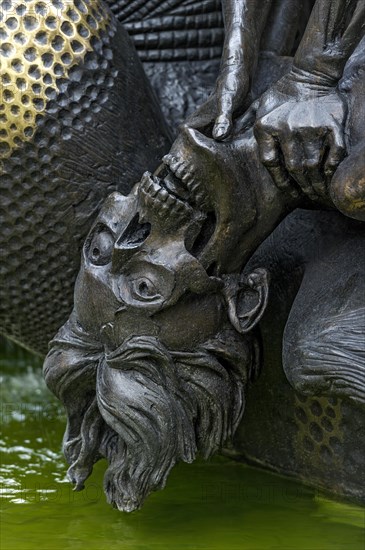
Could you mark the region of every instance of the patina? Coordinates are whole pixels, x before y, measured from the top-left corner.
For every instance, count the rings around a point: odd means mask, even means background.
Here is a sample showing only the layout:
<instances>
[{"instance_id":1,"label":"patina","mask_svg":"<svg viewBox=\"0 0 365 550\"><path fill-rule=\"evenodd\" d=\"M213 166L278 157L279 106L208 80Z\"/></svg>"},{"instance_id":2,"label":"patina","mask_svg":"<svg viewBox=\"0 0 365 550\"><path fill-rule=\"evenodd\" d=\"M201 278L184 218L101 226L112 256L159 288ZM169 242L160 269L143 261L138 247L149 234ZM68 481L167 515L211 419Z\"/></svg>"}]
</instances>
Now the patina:
<instances>
[{"instance_id":1,"label":"patina","mask_svg":"<svg viewBox=\"0 0 365 550\"><path fill-rule=\"evenodd\" d=\"M161 179L146 174L128 197L115 193L108 198L85 243L81 268L76 284L74 309L70 318L53 341L44 368L46 383L64 403L68 414L68 426L64 442L64 452L70 464L69 475L77 489L81 489L95 461L104 455L110 464L105 476L105 489L108 500L122 510L131 511L139 507L150 491L163 487L170 469L178 461L192 462L198 452L207 457L220 448L234 432L243 413L247 381L258 369L258 344L254 337L240 337L255 326L267 305L268 282L266 270L257 269L245 278L238 276L209 276L199 260L191 251L203 228L206 214L196 207L196 199L189 204L167 190Z\"/></svg>"},{"instance_id":2,"label":"patina","mask_svg":"<svg viewBox=\"0 0 365 550\"><path fill-rule=\"evenodd\" d=\"M173 464L220 452L294 476L343 496L365 500L365 420L364 305L365 135L364 79L365 7L360 0L223 0L211 0L110 1L108 5L77 0L71 4L4 4L1 32L2 85L0 145L2 200L1 332L44 356L51 341L44 369L47 384L67 408L68 425L63 444L71 481L81 490L98 458L106 457L105 491L109 501L123 511L138 509L151 491L163 487Z\"/></svg>"}]
</instances>

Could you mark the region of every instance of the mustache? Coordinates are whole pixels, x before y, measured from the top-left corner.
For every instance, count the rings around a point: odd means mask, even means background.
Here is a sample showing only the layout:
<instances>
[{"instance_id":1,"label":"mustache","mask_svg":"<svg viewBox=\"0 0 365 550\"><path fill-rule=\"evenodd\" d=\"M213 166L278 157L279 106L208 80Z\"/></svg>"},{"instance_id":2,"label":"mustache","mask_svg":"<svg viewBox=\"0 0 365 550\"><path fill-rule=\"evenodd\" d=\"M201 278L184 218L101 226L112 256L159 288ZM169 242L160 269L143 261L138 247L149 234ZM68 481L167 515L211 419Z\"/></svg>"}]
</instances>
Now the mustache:
<instances>
[{"instance_id":1,"label":"mustache","mask_svg":"<svg viewBox=\"0 0 365 550\"><path fill-rule=\"evenodd\" d=\"M164 487L170 470L179 461L192 462L199 452L205 459L216 452L233 433L242 415L244 406L244 379L225 367L219 360L206 349L200 349L195 353L173 352L162 345L156 338L139 336L130 338L114 351L105 354L98 368L96 395L100 412L105 422L118 435L118 442L105 450L110 464L104 480L108 501L120 510L131 511L140 508L149 493Z\"/></svg>"}]
</instances>

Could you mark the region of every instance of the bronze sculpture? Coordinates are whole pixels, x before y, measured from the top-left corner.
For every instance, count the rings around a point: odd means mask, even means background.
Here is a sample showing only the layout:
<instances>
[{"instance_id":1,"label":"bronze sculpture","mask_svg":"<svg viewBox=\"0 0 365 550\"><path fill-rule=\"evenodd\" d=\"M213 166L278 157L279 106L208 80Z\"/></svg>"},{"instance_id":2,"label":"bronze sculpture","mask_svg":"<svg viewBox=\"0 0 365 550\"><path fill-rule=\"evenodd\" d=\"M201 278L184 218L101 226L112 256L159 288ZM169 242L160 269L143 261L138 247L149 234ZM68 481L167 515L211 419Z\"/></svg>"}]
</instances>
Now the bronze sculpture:
<instances>
[{"instance_id":1,"label":"bronze sculpture","mask_svg":"<svg viewBox=\"0 0 365 550\"><path fill-rule=\"evenodd\" d=\"M74 312L54 340L44 366L47 384L65 404L69 421L64 447L70 465L69 478L81 489L99 456L106 456L110 465L105 477L105 490L109 501L122 510L130 511L139 507L149 492L164 485L170 469L179 460L191 462L198 451L206 458L220 448L236 429L244 408L244 389L258 362L256 342L239 336L253 328L262 315L267 302L268 285L266 271L257 269L245 279L232 275L224 279L208 275L198 258L188 251L201 232L205 217L202 212L179 199L146 173L135 191L126 197L115 193L108 198L85 243L81 269L76 283Z\"/></svg>"},{"instance_id":2,"label":"bronze sculpture","mask_svg":"<svg viewBox=\"0 0 365 550\"><path fill-rule=\"evenodd\" d=\"M336 213L330 214L338 241L329 241L320 228L327 223L312 214L313 229L304 223L307 215L299 211L288 218L294 223L293 244L303 250L289 249L290 260L275 261L275 254L285 249L286 220L273 235L276 253L265 243L250 260L257 247L289 213L297 208L337 208L348 216L362 221L364 214L362 157L364 114L362 101L364 8L359 1L329 3L317 0L302 41L298 48L292 31L284 35L281 54L296 51L294 61L266 56L255 72L259 48L246 49L258 9L255 2L225 2L227 32L221 72L215 93L184 125L163 164L152 176L147 173L127 198L115 194L109 198L84 246L82 269L75 290L75 311L53 342L45 367L47 383L65 404L69 414L69 426L64 445L72 479L80 489L99 456L106 455L111 464L105 480L108 499L123 510L138 508L148 492L163 485L169 470L177 460L192 460L197 449L207 456L219 448L232 436L242 415L247 383L259 371L259 337L254 325L261 318L267 303L267 264L277 310L266 315L269 327L286 324L283 343L283 364L286 376L299 392L295 412L287 385L281 394L288 401L287 434L289 447L285 466L274 448L263 450L262 437L270 437L265 426L256 434L252 418L255 404L248 407L248 420L243 419L233 449L248 459L304 477L339 493L363 499L365 482L361 477L363 440L355 441L364 423L363 309L361 300L364 266L362 261L363 229L359 222L345 221ZM264 2L266 16L260 19L260 33L276 48L283 7L292 10L293 22L300 11L293 1ZM168 133L155 105L148 124L154 134L147 156L167 147ZM281 332L270 342L263 317L262 321L264 360L262 399L273 399L265 383L269 350L281 344ZM336 463L332 455L357 445L352 462ZM319 232L318 258L307 247L312 230ZM206 384L207 402L198 392L191 398L189 391L195 385ZM249 77L255 80L252 93L260 96L249 109ZM306 404L303 394L320 396L321 401ZM132 181L126 176L126 188L120 179L116 184L126 193ZM174 387L179 398L173 403L167 391ZM297 469L298 449L304 453L302 468ZM146 443L150 457L141 458L142 443ZM308 422L308 408L322 412L315 416ZM289 430L295 413L301 425ZM323 295L324 280L333 290ZM67 82L63 82L65 98L70 97ZM288 268L295 271L289 282L285 273ZM200 368L212 371L199 379ZM86 68L98 74L97 63ZM105 134L106 155L111 134ZM326 52L317 65L318 51ZM121 396L129 407L118 406ZM146 403L158 412L148 413ZM187 326L195 318L194 331ZM279 80L262 96L268 85ZM337 467L339 482L333 482ZM321 309L312 306L320 299ZM30 332L29 345L36 341ZM312 458L316 444L319 454ZM240 51L248 55L242 62ZM311 457L312 469L305 464ZM129 70L135 72L135 60Z\"/></svg>"}]
</instances>

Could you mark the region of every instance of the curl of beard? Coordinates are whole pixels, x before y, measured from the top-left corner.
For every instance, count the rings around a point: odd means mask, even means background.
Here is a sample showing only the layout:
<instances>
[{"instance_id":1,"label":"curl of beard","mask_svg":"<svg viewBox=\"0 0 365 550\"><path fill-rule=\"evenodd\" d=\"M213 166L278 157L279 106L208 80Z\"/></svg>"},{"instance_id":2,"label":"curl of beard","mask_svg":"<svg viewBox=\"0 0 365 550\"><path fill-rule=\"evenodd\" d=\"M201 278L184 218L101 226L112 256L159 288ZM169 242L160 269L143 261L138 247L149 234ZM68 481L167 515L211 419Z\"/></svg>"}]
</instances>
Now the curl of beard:
<instances>
[{"instance_id":1,"label":"curl of beard","mask_svg":"<svg viewBox=\"0 0 365 550\"><path fill-rule=\"evenodd\" d=\"M105 421L120 438L113 452L107 452L110 465L106 473L104 486L108 501L121 510L130 511L140 508L149 492L164 487L169 472L178 461L193 462L198 451L206 458L219 449L233 433L242 415L244 404L244 390L246 379L241 369L226 368L208 349L201 348L193 353L168 351L156 338L144 336L130 338L114 351L105 355L98 368L97 385L97 397L99 409ZM241 353L241 366L245 363Z\"/></svg>"},{"instance_id":2,"label":"curl of beard","mask_svg":"<svg viewBox=\"0 0 365 550\"><path fill-rule=\"evenodd\" d=\"M48 387L64 405L67 415L67 425L63 440L63 452L70 467L68 471L68 477L75 486L75 490L80 490L84 488L84 482L90 475L94 465L102 456L100 449L100 442L107 428L98 408L96 397L96 385L97 369L103 350L103 346L84 330L78 322L74 311L68 320L50 343L50 349L43 366L43 374Z\"/></svg>"}]
</instances>

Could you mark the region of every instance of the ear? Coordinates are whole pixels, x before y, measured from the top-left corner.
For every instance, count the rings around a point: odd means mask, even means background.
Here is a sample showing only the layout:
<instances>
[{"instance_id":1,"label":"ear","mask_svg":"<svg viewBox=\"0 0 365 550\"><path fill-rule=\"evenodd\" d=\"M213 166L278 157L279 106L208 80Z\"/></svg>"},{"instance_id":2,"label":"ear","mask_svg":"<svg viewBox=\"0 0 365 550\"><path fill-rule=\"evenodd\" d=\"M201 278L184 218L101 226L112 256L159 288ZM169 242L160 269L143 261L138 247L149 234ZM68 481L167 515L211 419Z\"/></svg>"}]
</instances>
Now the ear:
<instances>
[{"instance_id":1,"label":"ear","mask_svg":"<svg viewBox=\"0 0 365 550\"><path fill-rule=\"evenodd\" d=\"M258 268L251 273L242 277L232 276L225 277L225 286L224 293L228 308L228 316L230 321L234 327L239 333L244 334L252 330L260 320L266 308L268 300L269 276L267 271L262 268Z\"/></svg>"}]
</instances>

